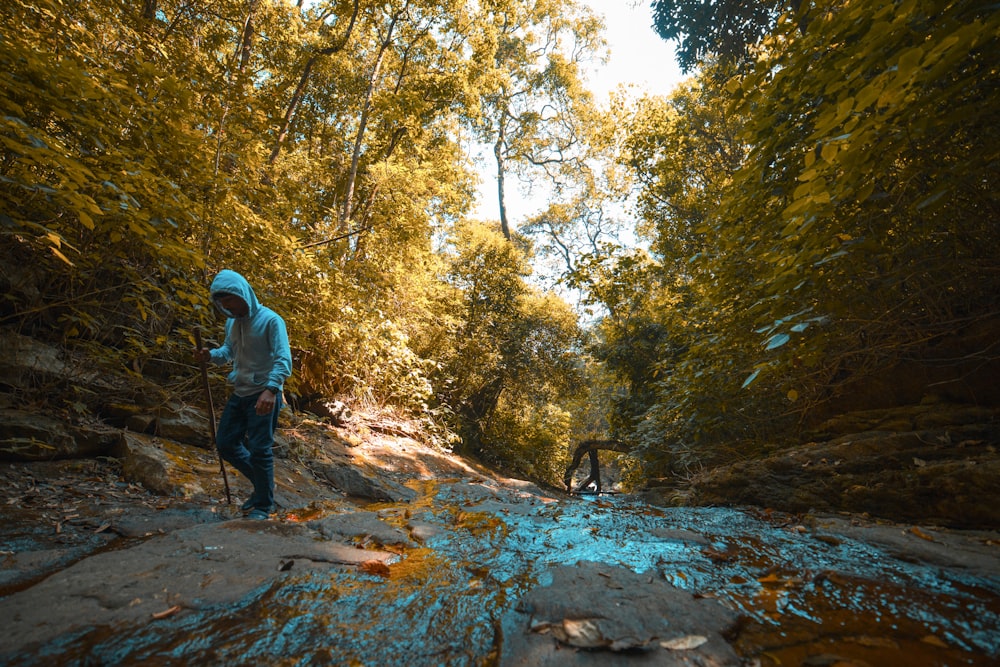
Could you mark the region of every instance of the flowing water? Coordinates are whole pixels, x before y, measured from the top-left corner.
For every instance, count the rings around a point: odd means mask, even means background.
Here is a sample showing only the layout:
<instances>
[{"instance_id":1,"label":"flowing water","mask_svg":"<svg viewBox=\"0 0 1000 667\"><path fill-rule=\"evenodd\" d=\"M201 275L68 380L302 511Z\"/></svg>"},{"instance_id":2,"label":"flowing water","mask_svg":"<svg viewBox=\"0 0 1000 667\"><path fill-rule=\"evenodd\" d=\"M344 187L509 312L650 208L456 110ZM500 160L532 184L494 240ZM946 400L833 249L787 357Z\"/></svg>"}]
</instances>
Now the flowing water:
<instances>
[{"instance_id":1,"label":"flowing water","mask_svg":"<svg viewBox=\"0 0 1000 667\"><path fill-rule=\"evenodd\" d=\"M630 499L603 496L549 502L526 494L477 493L472 483L425 484L415 504L375 506L384 520L399 526L423 525L427 536L419 548L402 549L387 577L356 571L294 572L232 606L186 613L138 628L100 628L55 641L18 664L74 664L465 665L495 665L502 642L501 618L529 588L546 584L546 567L585 560L622 565L638 572L651 572L680 588L715 598L741 612L747 619L733 645L750 665L829 664L821 656L839 656L845 665L1000 665L1000 582L995 573L932 564L898 550L824 530L821 521L721 508L655 508Z\"/></svg>"}]
</instances>

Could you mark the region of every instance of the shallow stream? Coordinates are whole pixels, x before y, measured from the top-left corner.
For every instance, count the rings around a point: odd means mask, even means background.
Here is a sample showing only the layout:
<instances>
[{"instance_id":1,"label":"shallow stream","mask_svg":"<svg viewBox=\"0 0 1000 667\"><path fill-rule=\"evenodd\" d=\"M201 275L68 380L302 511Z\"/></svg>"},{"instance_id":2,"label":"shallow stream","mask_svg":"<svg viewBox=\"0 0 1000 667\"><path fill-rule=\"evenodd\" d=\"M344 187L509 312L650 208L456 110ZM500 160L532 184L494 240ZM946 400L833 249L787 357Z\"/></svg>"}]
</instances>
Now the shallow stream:
<instances>
[{"instance_id":1,"label":"shallow stream","mask_svg":"<svg viewBox=\"0 0 1000 667\"><path fill-rule=\"evenodd\" d=\"M320 573L291 570L275 584L256 591L237 605L185 613L137 628L104 628L61 639L21 664L111 664L428 665L496 665L502 643L501 618L529 588L546 584L546 567L586 560L626 566L637 572L648 572L696 595L715 597L747 618L733 644L749 665L825 664L823 655L856 665L1000 665L1000 566L985 569L948 563L949 546L936 534L900 526L878 528L889 540L865 541L822 519L720 508L655 508L624 497L584 497L558 501L457 481L424 484L416 503L374 506L386 522L412 530L419 525L424 540L418 548L402 549L386 577L353 570ZM987 559L1000 548L987 537L970 540ZM937 549L942 558L927 558L906 548L907 543ZM284 520L311 518L307 512Z\"/></svg>"}]
</instances>

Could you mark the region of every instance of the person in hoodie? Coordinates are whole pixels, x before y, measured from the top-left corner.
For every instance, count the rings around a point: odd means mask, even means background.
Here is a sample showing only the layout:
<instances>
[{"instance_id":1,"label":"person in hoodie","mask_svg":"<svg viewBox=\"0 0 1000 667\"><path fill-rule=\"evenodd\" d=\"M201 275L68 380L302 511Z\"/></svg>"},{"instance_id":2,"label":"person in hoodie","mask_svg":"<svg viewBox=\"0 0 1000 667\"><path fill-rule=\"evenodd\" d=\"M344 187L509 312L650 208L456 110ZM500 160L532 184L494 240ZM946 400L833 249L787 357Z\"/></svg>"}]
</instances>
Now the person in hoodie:
<instances>
[{"instance_id":1,"label":"person in hoodie","mask_svg":"<svg viewBox=\"0 0 1000 667\"><path fill-rule=\"evenodd\" d=\"M199 360L219 364L233 363L228 379L232 386L232 393L223 410L217 430L216 441L220 456L251 481L254 491L241 508L253 519L267 519L274 510L274 478L273 437L281 404L283 385L292 372L292 359L284 320L276 313L260 303L250 285L242 275L230 270L221 270L210 286L211 298L218 309L226 315L225 340L220 348L195 350Z\"/></svg>"}]
</instances>

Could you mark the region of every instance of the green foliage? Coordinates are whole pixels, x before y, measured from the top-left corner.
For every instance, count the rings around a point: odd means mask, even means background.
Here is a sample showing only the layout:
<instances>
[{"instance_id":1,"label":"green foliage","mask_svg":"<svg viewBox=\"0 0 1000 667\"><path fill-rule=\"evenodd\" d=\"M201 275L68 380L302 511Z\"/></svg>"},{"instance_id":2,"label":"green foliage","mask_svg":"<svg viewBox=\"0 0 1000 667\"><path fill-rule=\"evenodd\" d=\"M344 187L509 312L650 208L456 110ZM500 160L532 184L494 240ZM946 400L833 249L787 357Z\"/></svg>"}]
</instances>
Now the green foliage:
<instances>
[{"instance_id":1,"label":"green foliage","mask_svg":"<svg viewBox=\"0 0 1000 667\"><path fill-rule=\"evenodd\" d=\"M712 56L718 56L730 63L746 58L750 50L773 28L775 20L786 6L798 9L801 0L719 0L710 3L703 0L652 0L653 26L664 40L676 40L678 44L677 58L684 71L690 71Z\"/></svg>"},{"instance_id":2,"label":"green foliage","mask_svg":"<svg viewBox=\"0 0 1000 667\"><path fill-rule=\"evenodd\" d=\"M488 461L547 475L565 453L570 428L561 403L572 398L579 386L576 317L566 304L553 295L540 293L524 282L529 270L523 252L497 231L476 223L466 223L456 228L448 279L457 292L451 302L449 324L438 341L439 372L435 377L441 402L453 412L466 449Z\"/></svg>"},{"instance_id":3,"label":"green foliage","mask_svg":"<svg viewBox=\"0 0 1000 667\"><path fill-rule=\"evenodd\" d=\"M574 179L582 164L585 127L591 114L591 96L582 83L582 67L605 47L600 31L603 25L588 7L573 0L544 0L528 3L505 0L481 3L478 23L483 30L471 40L475 102L468 107L467 114L478 139L492 148L496 173L501 229L508 240L513 237L512 225L507 216L506 203L509 176L516 175L527 187L541 174L558 189Z\"/></svg>"},{"instance_id":4,"label":"green foliage","mask_svg":"<svg viewBox=\"0 0 1000 667\"><path fill-rule=\"evenodd\" d=\"M940 337L996 315L997 275L997 128L1000 15L976 3L917 0L852 3L832 1L810 3L807 22L789 14L777 22L750 69L737 74L712 66L666 101L646 100L628 118L627 158L643 188L638 201L656 261L645 274L624 272L594 293L610 310L597 351L630 387L632 404L619 406L616 416L624 434L644 450L649 475L695 463L752 455L768 444L791 438L824 414L824 404L836 400L854 384L900 360L925 354ZM639 374L639 347L614 315L628 290L645 291L643 318L663 330L663 343L650 347L649 375Z\"/></svg>"},{"instance_id":5,"label":"green foliage","mask_svg":"<svg viewBox=\"0 0 1000 667\"><path fill-rule=\"evenodd\" d=\"M204 292L215 271L226 266L245 274L263 301L285 315L297 354L291 389L304 394L352 394L356 400L423 410L431 393L427 371L433 362L417 354L426 323L438 321L440 268L430 246L435 222L459 216L469 206L472 188L454 132L465 71L452 48L461 37L461 3L427 5L422 12L401 12L403 4L365 7L352 33L352 2L301 10L279 3L217 3L211 7L166 1L140 7L110 1L74 5L42 0L1 9L0 88L0 180L5 322L68 340L93 339L139 370L148 361L167 374L185 375L196 325L215 339L222 327ZM377 28L395 14L396 29L376 44ZM383 56L376 64L371 46L382 46Z\"/></svg>"},{"instance_id":6,"label":"green foliage","mask_svg":"<svg viewBox=\"0 0 1000 667\"><path fill-rule=\"evenodd\" d=\"M721 53L668 99L648 98L599 118L579 82L580 60L600 50L599 22L579 5L446 2L331 3L306 6L223 0L210 6L169 0L139 6L108 0L82 4L35 0L0 6L0 324L111 350L123 365L165 377L195 377L188 358L195 326L216 338L222 323L207 302L206 284L220 267L239 270L288 322L297 364L291 388L301 395L337 395L432 416L463 434L468 450L525 474L556 480L570 441L608 431L637 445L650 474L747 453L811 420L851 382L925 349L942 335L995 315L998 290L998 89L1000 14L972 0L819 0L778 19L778 4L712 4L723 32L709 30L705 15L671 15L671 30L695 37L692 54ZM561 300L530 285L532 250L522 236L466 221L475 182L462 147L471 132L496 146L499 174L546 173L558 200L525 227L543 257L561 264L552 275L603 314L584 354L574 312ZM616 240L618 202L634 202L646 250L629 250ZM731 68L728 55L755 57Z\"/></svg>"},{"instance_id":7,"label":"green foliage","mask_svg":"<svg viewBox=\"0 0 1000 667\"><path fill-rule=\"evenodd\" d=\"M900 356L930 338L994 310L997 281L992 250L1000 240L991 221L996 214L997 86L999 16L971 2L908 1L901 4L887 1L859 4L817 3L806 33L800 36L789 22L750 76L730 83L738 107L753 118L745 135L754 148L736 181L719 219L742 220L727 229L737 242L754 249L757 297L748 310L774 359L764 370L786 373L800 364L828 383L838 371L855 371L868 364L864 355ZM788 378L785 388L807 396L815 387L799 388Z\"/></svg>"},{"instance_id":8,"label":"green foliage","mask_svg":"<svg viewBox=\"0 0 1000 667\"><path fill-rule=\"evenodd\" d=\"M149 60L142 36L124 23L104 26L100 12L74 17L58 2L40 2L29 5L13 4L0 10L3 40L0 56L0 135L3 144L0 177L2 199L0 245L6 258L4 280L10 287L3 304L5 319L26 328L59 329L59 338L81 337L121 347L126 358L142 357L172 326L174 285L186 296L191 288L180 276L199 268L202 259L185 244L197 207L189 197L187 186L203 176L186 161L175 170L164 168L170 152L198 154L198 136L180 121L195 101L177 78L160 74Z\"/></svg>"},{"instance_id":9,"label":"green foliage","mask_svg":"<svg viewBox=\"0 0 1000 667\"><path fill-rule=\"evenodd\" d=\"M505 469L509 474L528 479L539 480L557 487L569 463L568 453L573 443L570 437L574 415L554 403L537 403L525 402L509 406L506 396L502 396L490 425L483 451L484 458Z\"/></svg>"}]
</instances>

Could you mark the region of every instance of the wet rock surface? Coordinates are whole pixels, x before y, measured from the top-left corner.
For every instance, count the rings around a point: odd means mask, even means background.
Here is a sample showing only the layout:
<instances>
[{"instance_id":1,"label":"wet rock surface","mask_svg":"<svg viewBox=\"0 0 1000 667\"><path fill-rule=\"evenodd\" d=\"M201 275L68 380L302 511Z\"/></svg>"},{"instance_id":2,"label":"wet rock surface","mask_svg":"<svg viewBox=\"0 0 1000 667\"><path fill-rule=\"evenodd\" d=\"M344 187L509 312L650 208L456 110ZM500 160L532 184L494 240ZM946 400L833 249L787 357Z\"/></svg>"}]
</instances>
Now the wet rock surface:
<instances>
[{"instance_id":1,"label":"wet rock surface","mask_svg":"<svg viewBox=\"0 0 1000 667\"><path fill-rule=\"evenodd\" d=\"M740 660L724 637L735 635L738 619L737 614L714 599L698 598L691 593L667 584L655 573L635 573L630 569L589 562L558 566L541 573L540 579L549 583L529 591L503 619L505 641L501 650L500 666L609 665L740 665Z\"/></svg>"},{"instance_id":2,"label":"wet rock surface","mask_svg":"<svg viewBox=\"0 0 1000 667\"><path fill-rule=\"evenodd\" d=\"M299 524L238 519L178 529L122 551L109 551L89 556L56 573L26 591L0 600L0 609L8 635L4 649L16 652L58 637L102 626L120 626L147 622L186 610L197 610L237 602L260 585L274 580L277 572L351 565L359 566L370 561L382 563L395 557L387 552L357 549L347 544L318 540L316 533Z\"/></svg>"},{"instance_id":3,"label":"wet rock surface","mask_svg":"<svg viewBox=\"0 0 1000 667\"><path fill-rule=\"evenodd\" d=\"M285 438L322 442L330 460L349 457L371 467L377 460L387 477L411 490L411 500L377 503L347 496L291 458L278 460L280 510L270 522L250 522L234 508L249 488L234 478L234 505L228 505L210 452L171 443L165 476L178 484L171 495L157 495L124 477L117 459L5 464L0 469L8 496L0 527L5 584L0 608L9 630L0 641L0 662L12 665L87 664L393 664L426 665L554 664L773 665L835 660L852 664L993 665L1000 655L1000 575L998 534L871 521L857 517L790 514L749 509L655 507L623 496L569 497L525 482L497 477L460 459L407 440L342 445L337 430L302 421L286 429Z\"/></svg>"}]
</instances>

